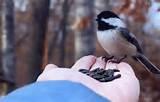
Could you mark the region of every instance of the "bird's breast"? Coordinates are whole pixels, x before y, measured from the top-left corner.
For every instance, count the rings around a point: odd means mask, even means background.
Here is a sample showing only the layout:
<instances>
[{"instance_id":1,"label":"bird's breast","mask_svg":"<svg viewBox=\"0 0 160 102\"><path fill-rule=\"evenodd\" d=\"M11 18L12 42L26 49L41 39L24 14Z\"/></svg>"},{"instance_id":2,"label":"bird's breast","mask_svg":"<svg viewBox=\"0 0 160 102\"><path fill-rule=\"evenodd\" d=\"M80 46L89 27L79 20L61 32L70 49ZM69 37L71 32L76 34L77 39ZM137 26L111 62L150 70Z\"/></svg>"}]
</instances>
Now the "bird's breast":
<instances>
[{"instance_id":1,"label":"bird's breast","mask_svg":"<svg viewBox=\"0 0 160 102\"><path fill-rule=\"evenodd\" d=\"M98 31L97 34L98 41L99 41L101 45L105 50L105 52L106 50L108 54L116 56L122 56L127 55L131 56L136 55L137 50L136 47L123 38L116 30L108 30L106 31Z\"/></svg>"}]
</instances>

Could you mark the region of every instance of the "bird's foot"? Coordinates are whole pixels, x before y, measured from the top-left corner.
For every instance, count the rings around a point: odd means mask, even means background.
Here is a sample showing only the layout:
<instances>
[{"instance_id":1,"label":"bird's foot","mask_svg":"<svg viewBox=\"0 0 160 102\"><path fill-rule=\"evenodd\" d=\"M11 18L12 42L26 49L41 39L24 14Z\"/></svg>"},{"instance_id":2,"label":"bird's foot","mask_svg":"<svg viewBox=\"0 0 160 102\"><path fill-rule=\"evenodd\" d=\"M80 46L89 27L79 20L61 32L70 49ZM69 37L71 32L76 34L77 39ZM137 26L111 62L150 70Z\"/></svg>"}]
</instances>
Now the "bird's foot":
<instances>
[{"instance_id":1,"label":"bird's foot","mask_svg":"<svg viewBox=\"0 0 160 102\"><path fill-rule=\"evenodd\" d=\"M107 62L115 57L113 56L103 56L102 59L103 60L106 62Z\"/></svg>"},{"instance_id":2,"label":"bird's foot","mask_svg":"<svg viewBox=\"0 0 160 102\"><path fill-rule=\"evenodd\" d=\"M121 60L124 60L127 56L126 55L120 58L115 58L115 57L109 60L108 61L108 62L117 63L117 64L121 62L123 61Z\"/></svg>"},{"instance_id":3,"label":"bird's foot","mask_svg":"<svg viewBox=\"0 0 160 102\"><path fill-rule=\"evenodd\" d=\"M116 79L121 77L121 75L120 74L114 75L115 72L119 72L119 70L117 69L110 69L106 70L101 68L97 68L95 69L90 71L86 69L80 69L79 71L97 80L101 82L108 82Z\"/></svg>"}]
</instances>

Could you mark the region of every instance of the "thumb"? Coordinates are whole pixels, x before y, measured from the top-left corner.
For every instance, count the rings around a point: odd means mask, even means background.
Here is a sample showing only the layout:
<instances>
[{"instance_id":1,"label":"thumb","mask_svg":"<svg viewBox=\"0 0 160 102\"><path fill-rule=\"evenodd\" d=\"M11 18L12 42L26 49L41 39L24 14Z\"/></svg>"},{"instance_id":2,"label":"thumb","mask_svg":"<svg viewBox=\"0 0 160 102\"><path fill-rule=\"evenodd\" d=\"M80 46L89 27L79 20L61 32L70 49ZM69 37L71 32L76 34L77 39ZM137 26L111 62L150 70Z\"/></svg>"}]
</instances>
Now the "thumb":
<instances>
[{"instance_id":1,"label":"thumb","mask_svg":"<svg viewBox=\"0 0 160 102\"><path fill-rule=\"evenodd\" d=\"M54 68L58 68L58 66L54 64L50 64L46 65L46 66L43 72L46 72L52 70Z\"/></svg>"}]
</instances>

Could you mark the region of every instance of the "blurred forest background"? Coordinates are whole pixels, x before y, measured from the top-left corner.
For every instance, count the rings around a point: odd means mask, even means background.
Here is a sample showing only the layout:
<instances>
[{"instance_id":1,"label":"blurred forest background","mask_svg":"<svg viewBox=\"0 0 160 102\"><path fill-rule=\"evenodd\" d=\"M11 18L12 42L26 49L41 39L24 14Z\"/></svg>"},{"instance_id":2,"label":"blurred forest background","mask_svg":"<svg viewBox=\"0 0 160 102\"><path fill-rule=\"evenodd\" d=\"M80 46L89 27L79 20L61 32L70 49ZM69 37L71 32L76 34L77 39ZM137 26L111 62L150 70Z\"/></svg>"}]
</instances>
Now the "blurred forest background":
<instances>
[{"instance_id":1,"label":"blurred forest background","mask_svg":"<svg viewBox=\"0 0 160 102\"><path fill-rule=\"evenodd\" d=\"M0 0L0 95L2 96L11 91L17 88L25 85L35 81L38 75L42 72L45 65L49 63L53 63L58 65L62 67L69 67L79 58L85 55L93 54L99 56L107 55L98 43L96 37L96 24L95 19L97 14L104 10L112 10L120 15L124 20L127 23L128 27L137 37L144 50L145 54L154 64L160 68L160 0ZM126 61L128 61L132 66L139 80L140 80L141 88L140 102L160 102L160 79L156 78L146 71L143 66L130 59Z\"/></svg>"}]
</instances>

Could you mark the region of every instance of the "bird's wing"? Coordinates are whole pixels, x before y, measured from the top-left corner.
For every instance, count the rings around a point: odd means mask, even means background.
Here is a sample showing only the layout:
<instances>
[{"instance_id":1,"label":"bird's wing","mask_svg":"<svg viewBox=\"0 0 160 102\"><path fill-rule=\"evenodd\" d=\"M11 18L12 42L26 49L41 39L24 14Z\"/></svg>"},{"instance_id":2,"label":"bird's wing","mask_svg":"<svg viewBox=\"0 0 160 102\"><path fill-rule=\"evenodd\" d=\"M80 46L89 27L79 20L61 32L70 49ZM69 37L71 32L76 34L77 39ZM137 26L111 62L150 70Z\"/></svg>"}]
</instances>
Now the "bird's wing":
<instances>
[{"instance_id":1,"label":"bird's wing","mask_svg":"<svg viewBox=\"0 0 160 102\"><path fill-rule=\"evenodd\" d=\"M124 28L120 28L122 27L118 28L117 28L120 33L124 38L125 39L129 42L136 46L137 50L139 53L143 53L143 51L136 38L132 33L130 33L128 29Z\"/></svg>"}]
</instances>

